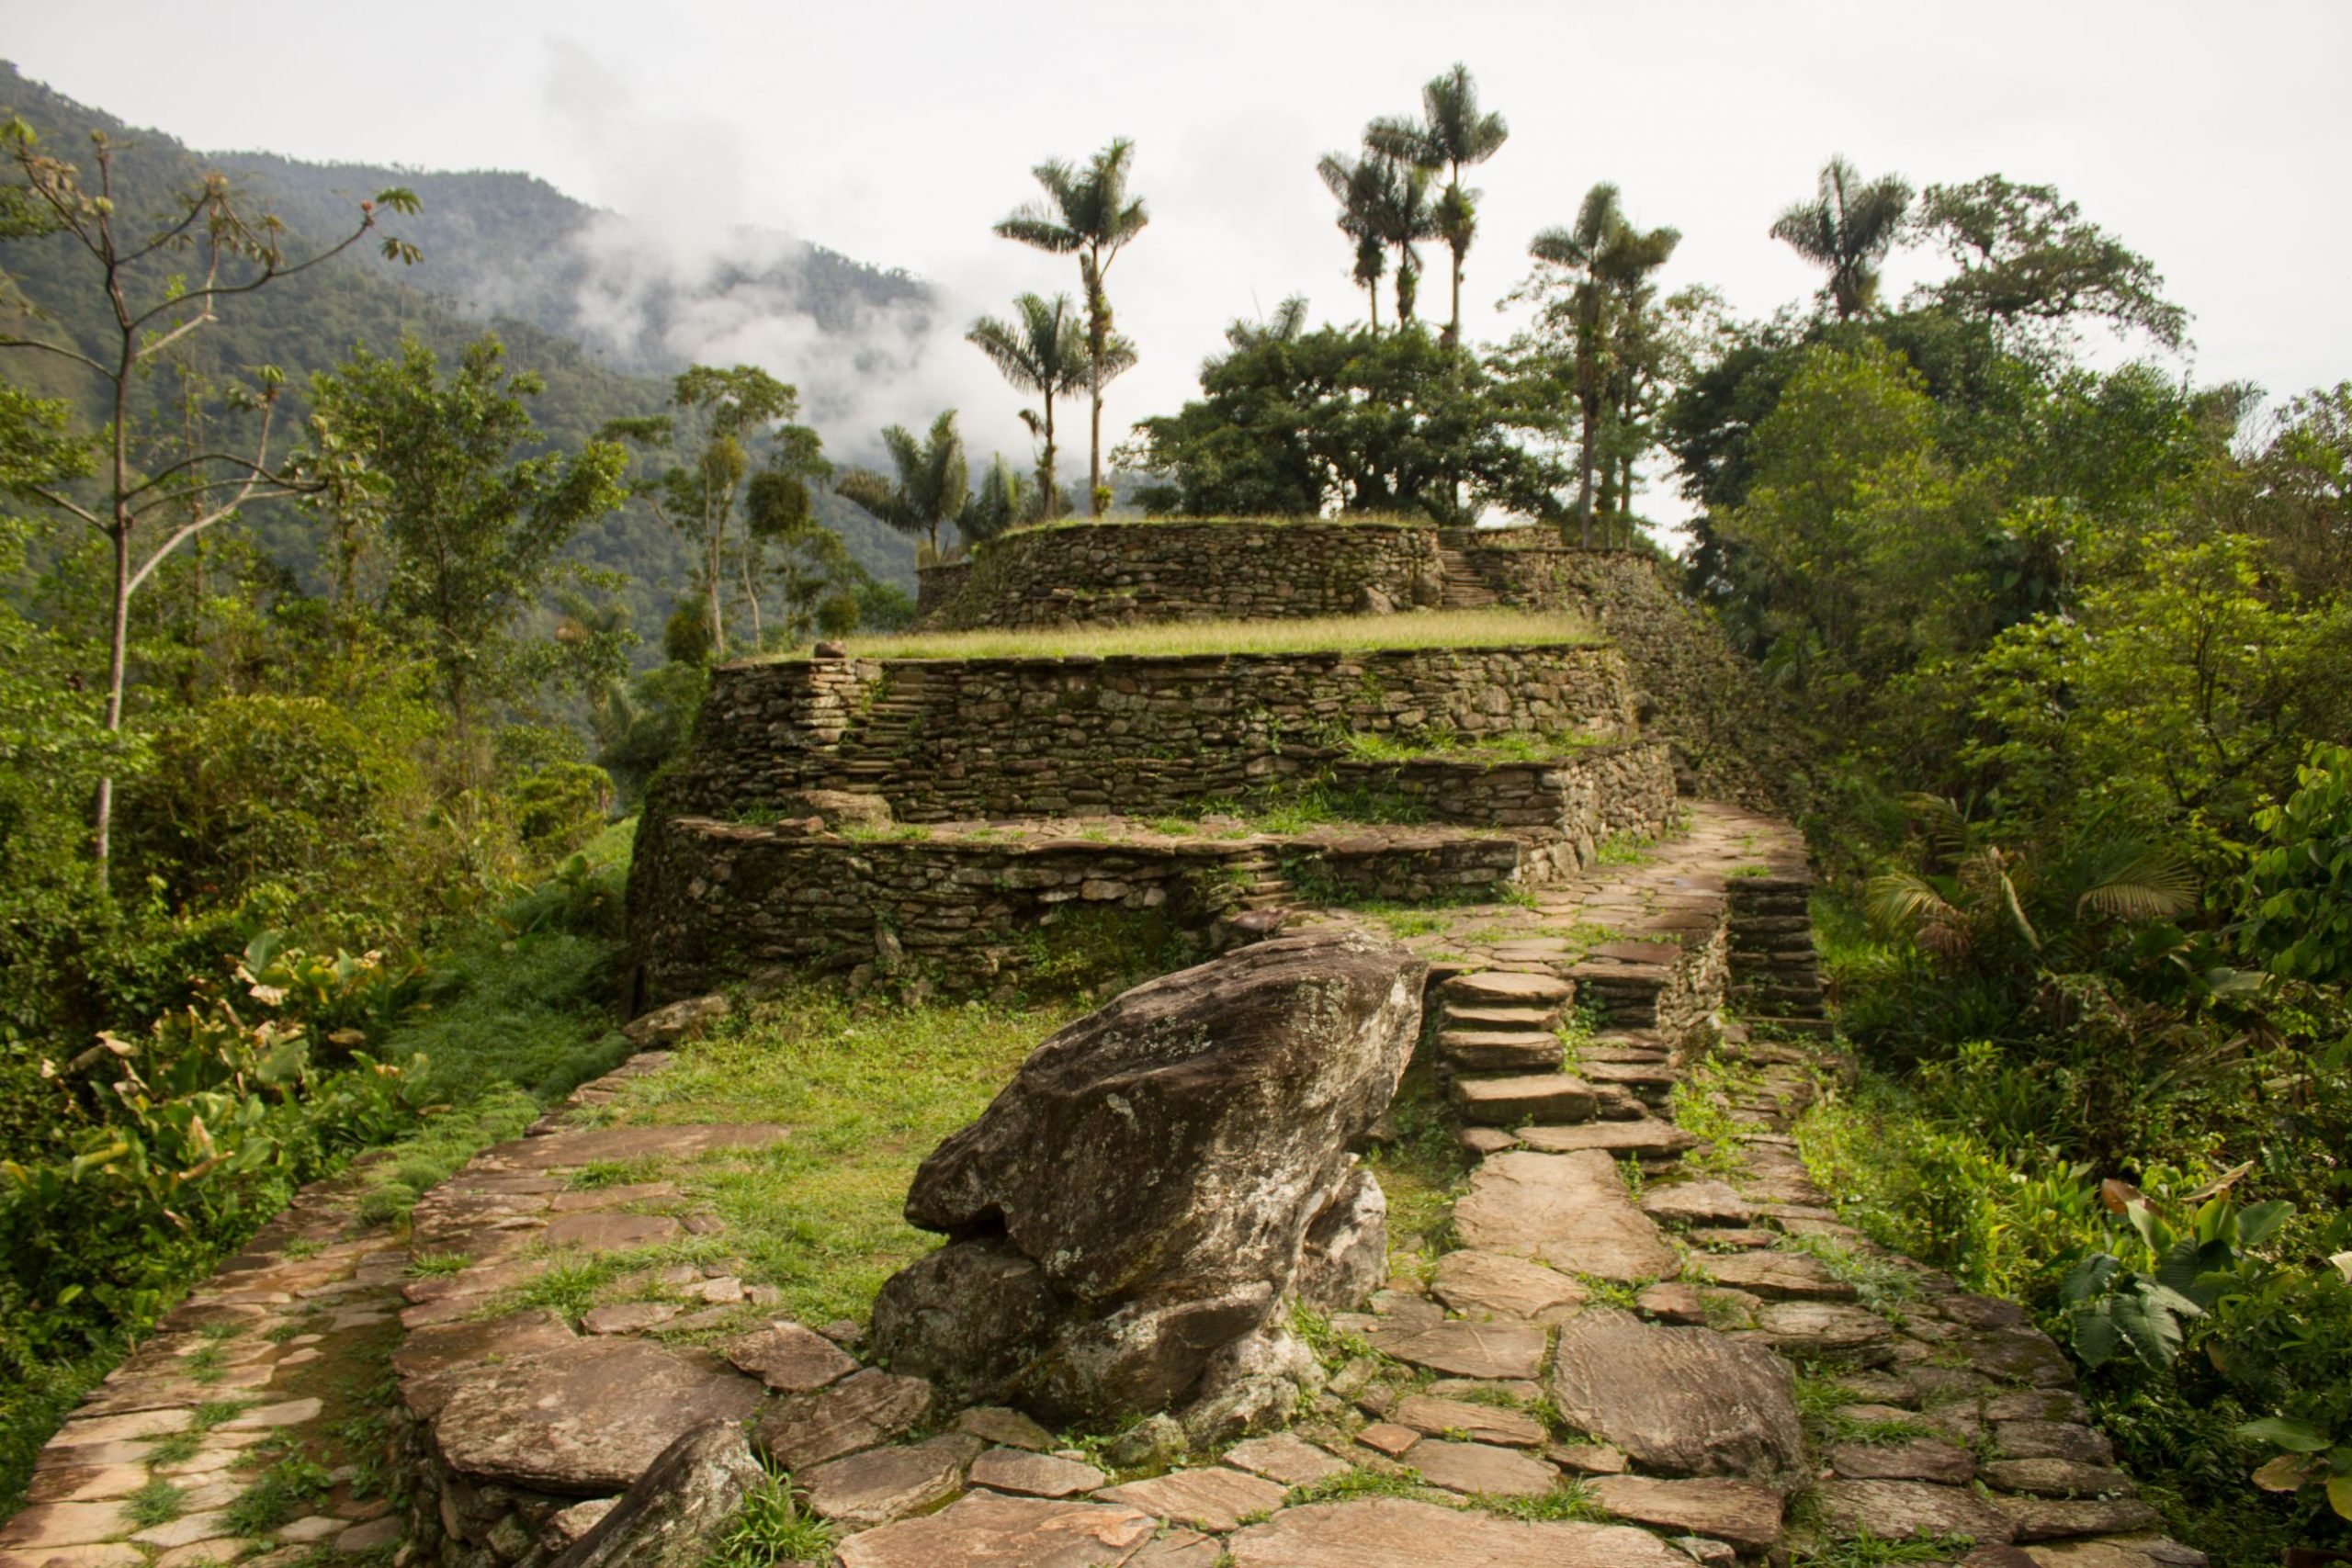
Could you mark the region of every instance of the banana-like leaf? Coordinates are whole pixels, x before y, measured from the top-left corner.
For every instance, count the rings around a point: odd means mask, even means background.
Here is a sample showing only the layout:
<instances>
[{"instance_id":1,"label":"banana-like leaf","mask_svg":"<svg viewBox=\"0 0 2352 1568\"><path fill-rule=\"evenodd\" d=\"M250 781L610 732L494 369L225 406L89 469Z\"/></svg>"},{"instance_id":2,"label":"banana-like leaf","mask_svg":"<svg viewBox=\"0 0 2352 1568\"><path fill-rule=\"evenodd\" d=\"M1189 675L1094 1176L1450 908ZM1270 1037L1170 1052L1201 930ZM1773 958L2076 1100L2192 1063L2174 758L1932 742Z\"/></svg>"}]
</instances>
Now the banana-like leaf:
<instances>
[{"instance_id":1,"label":"banana-like leaf","mask_svg":"<svg viewBox=\"0 0 2352 1568\"><path fill-rule=\"evenodd\" d=\"M2263 1490L2275 1493L2291 1493L2317 1479L2317 1463L2311 1458L2301 1453L2285 1453L2275 1457L2256 1469L2251 1475L2255 1484Z\"/></svg>"},{"instance_id":2,"label":"banana-like leaf","mask_svg":"<svg viewBox=\"0 0 2352 1568\"><path fill-rule=\"evenodd\" d=\"M2268 1417L2242 1424L2238 1428L2239 1434L2252 1440L2267 1443L2293 1454L2309 1454L2324 1451L2331 1445L2328 1435L2310 1423L2290 1417Z\"/></svg>"},{"instance_id":3,"label":"banana-like leaf","mask_svg":"<svg viewBox=\"0 0 2352 1568\"><path fill-rule=\"evenodd\" d=\"M2107 855L2092 871L2090 883L2076 899L2076 917L2092 912L2133 923L2145 923L2178 916L2196 908L2199 884L2194 873L2183 862L2166 852L2126 845Z\"/></svg>"}]
</instances>

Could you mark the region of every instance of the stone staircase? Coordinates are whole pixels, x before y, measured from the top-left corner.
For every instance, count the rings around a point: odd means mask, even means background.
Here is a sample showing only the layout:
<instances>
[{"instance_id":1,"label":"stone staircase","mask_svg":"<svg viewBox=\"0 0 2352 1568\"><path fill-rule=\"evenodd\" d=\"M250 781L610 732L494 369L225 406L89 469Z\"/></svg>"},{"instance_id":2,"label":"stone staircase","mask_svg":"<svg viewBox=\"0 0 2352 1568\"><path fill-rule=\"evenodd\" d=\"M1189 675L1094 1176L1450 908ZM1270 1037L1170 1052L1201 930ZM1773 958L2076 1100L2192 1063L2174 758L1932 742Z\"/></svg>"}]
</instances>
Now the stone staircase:
<instances>
[{"instance_id":1,"label":"stone staircase","mask_svg":"<svg viewBox=\"0 0 2352 1568\"><path fill-rule=\"evenodd\" d=\"M1788 1034L1828 1038L1832 1028L1825 1014L1826 998L1812 936L1809 877L1736 876L1728 880L1730 1001L1740 1013Z\"/></svg>"},{"instance_id":2,"label":"stone staircase","mask_svg":"<svg viewBox=\"0 0 2352 1568\"><path fill-rule=\"evenodd\" d=\"M1441 545L1437 550L1442 577L1440 607L1450 610L1492 608L1501 602L1464 551Z\"/></svg>"},{"instance_id":3,"label":"stone staircase","mask_svg":"<svg viewBox=\"0 0 2352 1568\"><path fill-rule=\"evenodd\" d=\"M843 739L839 753L843 789L849 793L880 795L907 766L906 753L916 738L916 723L924 705L925 676L920 665L894 665L887 685L875 699L864 720Z\"/></svg>"}]
</instances>

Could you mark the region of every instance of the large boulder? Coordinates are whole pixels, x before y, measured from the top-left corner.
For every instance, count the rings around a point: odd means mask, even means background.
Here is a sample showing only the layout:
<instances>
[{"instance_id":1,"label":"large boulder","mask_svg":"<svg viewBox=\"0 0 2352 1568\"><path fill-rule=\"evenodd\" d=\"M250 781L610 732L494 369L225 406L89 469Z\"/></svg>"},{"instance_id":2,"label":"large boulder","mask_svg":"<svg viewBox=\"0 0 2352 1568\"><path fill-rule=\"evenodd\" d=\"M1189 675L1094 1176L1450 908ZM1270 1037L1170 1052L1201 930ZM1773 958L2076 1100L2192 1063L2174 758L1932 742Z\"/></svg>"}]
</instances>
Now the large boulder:
<instances>
[{"instance_id":1,"label":"large boulder","mask_svg":"<svg viewBox=\"0 0 2352 1568\"><path fill-rule=\"evenodd\" d=\"M919 1169L906 1208L910 1222L952 1239L886 1284L874 1310L873 1341L895 1370L933 1379L952 1399L1023 1404L1058 1425L1216 1400L1204 1373L1263 1379L1269 1356L1223 1353L1264 1328L1283 1301L1298 1293L1330 1306L1378 1277L1369 1261L1385 1250L1378 1187L1349 1154L1388 1106L1418 1036L1423 965L1403 948L1346 931L1272 940L1139 987L1042 1043L978 1121L948 1138Z\"/></svg>"}]
</instances>

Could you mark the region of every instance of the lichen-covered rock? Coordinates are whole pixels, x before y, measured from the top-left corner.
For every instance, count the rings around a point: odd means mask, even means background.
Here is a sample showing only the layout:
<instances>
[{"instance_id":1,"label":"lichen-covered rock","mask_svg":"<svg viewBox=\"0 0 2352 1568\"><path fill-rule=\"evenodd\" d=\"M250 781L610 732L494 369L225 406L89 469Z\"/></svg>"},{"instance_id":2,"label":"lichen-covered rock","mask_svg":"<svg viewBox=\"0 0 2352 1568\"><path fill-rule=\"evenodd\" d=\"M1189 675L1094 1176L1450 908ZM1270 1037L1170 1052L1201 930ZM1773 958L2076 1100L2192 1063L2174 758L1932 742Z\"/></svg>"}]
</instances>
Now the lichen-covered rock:
<instances>
[{"instance_id":1,"label":"lichen-covered rock","mask_svg":"<svg viewBox=\"0 0 2352 1568\"><path fill-rule=\"evenodd\" d=\"M1141 986L1044 1043L978 1122L947 1139L919 1169L906 1208L910 1223L949 1235L952 1244L891 1280L875 1305L874 1343L895 1368L931 1378L961 1400L1012 1399L1058 1422L1165 1408L1193 1393L1218 1352L1255 1332L1302 1280L1323 1299L1366 1282L1383 1245L1375 1185L1347 1154L1388 1105L1418 1035L1422 964L1402 949L1351 931L1273 940ZM1259 1374L1238 1367L1228 1384Z\"/></svg>"}]
</instances>

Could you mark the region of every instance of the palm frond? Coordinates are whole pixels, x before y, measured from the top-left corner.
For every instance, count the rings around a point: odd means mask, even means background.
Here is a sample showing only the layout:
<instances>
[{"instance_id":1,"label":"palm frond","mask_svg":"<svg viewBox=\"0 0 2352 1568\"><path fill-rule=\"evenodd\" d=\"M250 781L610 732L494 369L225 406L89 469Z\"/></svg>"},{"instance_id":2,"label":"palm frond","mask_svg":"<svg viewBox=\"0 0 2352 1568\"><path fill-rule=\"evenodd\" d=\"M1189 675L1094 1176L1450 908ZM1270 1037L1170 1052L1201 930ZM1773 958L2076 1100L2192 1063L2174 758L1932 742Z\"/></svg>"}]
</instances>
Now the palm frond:
<instances>
[{"instance_id":1,"label":"palm frond","mask_svg":"<svg viewBox=\"0 0 2352 1568\"><path fill-rule=\"evenodd\" d=\"M2077 919L2088 911L2132 923L2148 923L2188 913L2198 906L2199 881L2192 869L2166 852L2123 844L2109 852L2089 873L2090 879L2075 902Z\"/></svg>"}]
</instances>

